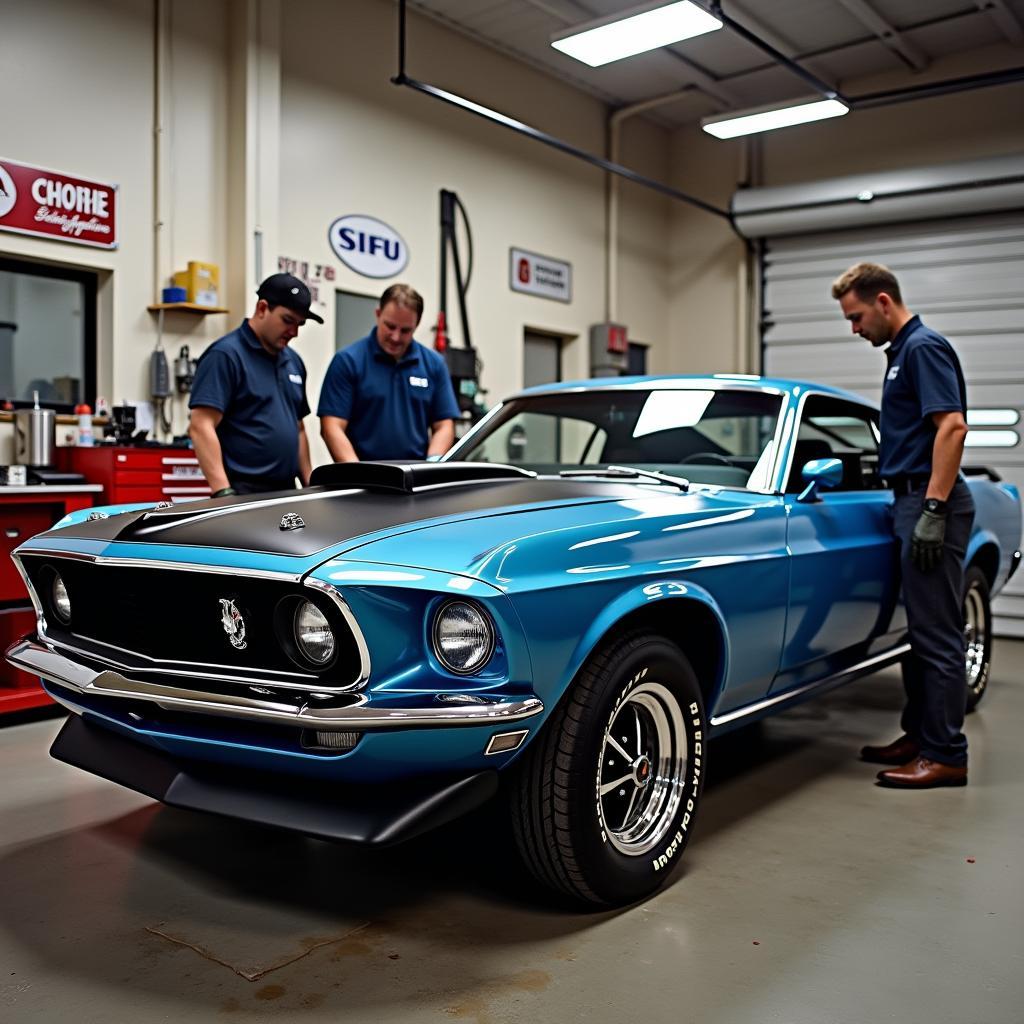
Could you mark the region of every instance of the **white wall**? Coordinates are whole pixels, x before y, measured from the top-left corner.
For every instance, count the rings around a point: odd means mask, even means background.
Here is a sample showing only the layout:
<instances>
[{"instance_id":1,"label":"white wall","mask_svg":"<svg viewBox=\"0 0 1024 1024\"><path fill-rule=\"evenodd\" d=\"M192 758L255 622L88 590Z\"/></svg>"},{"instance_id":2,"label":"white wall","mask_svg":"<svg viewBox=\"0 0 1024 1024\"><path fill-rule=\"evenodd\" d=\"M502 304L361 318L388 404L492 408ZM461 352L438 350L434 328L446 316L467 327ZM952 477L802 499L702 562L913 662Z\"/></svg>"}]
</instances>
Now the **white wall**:
<instances>
[{"instance_id":1,"label":"white wall","mask_svg":"<svg viewBox=\"0 0 1024 1024\"><path fill-rule=\"evenodd\" d=\"M9 87L0 111L0 156L119 184L119 249L112 252L0 232L0 252L99 271L99 388L113 401L146 397L148 357L156 341L155 318L145 310L172 273L191 258L220 264L229 314L197 318L169 314L164 342L171 359L184 341L195 354L250 313L254 283L252 229L265 229L264 274L274 270L278 255L333 265L341 289L376 295L386 283L353 275L332 256L325 237L332 218L351 211L377 215L402 232L413 256L402 277L424 292L428 308L420 339L428 343L438 300L438 189L456 190L470 214L477 250L468 308L491 402L520 384L524 328L578 337L565 351L566 376L586 375L588 326L604 318L604 175L575 159L389 82L396 68L396 5L389 0L166 0L161 63L163 127L158 175L154 153L154 3L137 0L3 0L0 60ZM621 161L723 207L738 182L780 184L877 167L907 166L1019 150L1024 87L1016 85L906 104L777 133L759 142L758 176L747 175L745 143L715 141L694 127L670 134L640 117L623 127ZM622 183L618 315L635 339L652 344L648 362L654 371L746 370L757 356L750 320L746 248L724 221L629 183ZM595 99L413 14L409 15L408 74L452 90L598 154L604 152L607 109ZM574 273L574 302L566 305L510 292L507 249L513 245L571 261ZM938 63L922 77L841 83L850 94L1017 63L1001 48L973 59ZM324 327L308 324L295 345L309 366L311 404L333 350L333 300L328 297ZM175 401L175 430L185 427L184 402ZM314 460L327 457L317 441Z\"/></svg>"},{"instance_id":2,"label":"white wall","mask_svg":"<svg viewBox=\"0 0 1024 1024\"><path fill-rule=\"evenodd\" d=\"M155 320L146 310L172 270L191 258L223 263L225 227L220 211L226 186L222 134L226 106L224 52L226 22L224 5L182 0L167 5L172 30L168 72L172 77L165 135L171 170L164 182L166 220L161 232L159 275L154 246L153 49L153 5L132 0L48 0L44 5L26 0L4 0L0 52L8 100L0 106L0 151L9 159L117 184L119 249L111 251L0 232L0 253L100 271L101 275L99 361L99 391L113 402L148 396L148 357L156 341ZM179 340L202 344L224 330L227 318L185 319L179 313L168 319L167 347L176 353ZM176 427L181 430L185 422L179 406ZM10 458L0 447L0 459Z\"/></svg>"},{"instance_id":3,"label":"white wall","mask_svg":"<svg viewBox=\"0 0 1024 1024\"><path fill-rule=\"evenodd\" d=\"M378 0L354 0L329 10L315 0L291 4L282 35L281 246L284 254L301 260L334 262L340 289L376 295L388 284L361 277L334 260L325 238L330 221L345 213L367 213L397 228L410 248L410 262L401 275L424 295L427 309L417 338L430 345L438 301L439 189L455 190L469 214L474 240L474 265L468 300L472 336L484 362L483 382L491 402L522 383L522 334L527 327L580 338L564 351L563 372L569 378L588 375L587 326L604 319L604 174L586 164L416 92L389 83L396 66L394 5ZM409 17L408 74L518 118L592 152L603 153L605 112L598 102L426 20ZM619 315L636 338L664 347L667 318L668 259L663 233L668 201L644 189L623 189L622 207L630 230L622 237ZM573 301L568 304L512 293L508 283L509 248L514 245L573 263ZM628 126L623 151L630 162L657 176L667 175L666 133L639 121ZM321 310L327 322L323 328L307 327L296 345L316 382L333 352L333 305ZM452 277L448 289L449 325L461 341Z\"/></svg>"},{"instance_id":4,"label":"white wall","mask_svg":"<svg viewBox=\"0 0 1024 1024\"><path fill-rule=\"evenodd\" d=\"M2 156L119 184L119 249L111 252L0 233L0 252L101 270L99 388L111 400L146 398L148 357L156 341L156 319L144 309L190 258L219 263L230 314L200 318L167 314L164 341L170 359L187 342L193 355L248 314L252 300L252 228L265 229L264 274L274 271L278 255L334 265L338 288L377 295L387 283L357 276L333 258L325 238L330 220L345 212L367 212L390 222L407 240L413 256L403 276L423 293L428 304L420 339L429 344L437 306L439 189L456 190L471 218L477 254L468 301L474 342L480 350L489 402L521 384L523 330L528 327L580 338L565 351L566 376L587 375L587 326L604 318L604 176L583 163L390 83L396 64L396 6L387 0L299 0L280 7L275 0L165 3L161 39L161 158L154 154L154 4L125 0L5 1L0 60L36 114L26 117L24 102L0 107ZM595 153L603 153L606 110L600 102L414 15L409 28L409 73L512 115ZM671 201L633 186L623 187L619 315L636 337L652 345L651 365L668 366L669 258L664 232ZM508 288L508 248L513 245L568 260L573 264L574 296L569 304L522 296ZM667 133L641 119L624 127L622 159L648 175L668 175ZM326 326L308 325L296 343L310 370L310 399L315 408L321 377L333 351L333 300L323 306ZM240 38L256 25L257 74ZM276 210L254 195L278 181ZM174 429L185 427L185 403L176 399ZM327 458L317 440L313 458Z\"/></svg>"}]
</instances>

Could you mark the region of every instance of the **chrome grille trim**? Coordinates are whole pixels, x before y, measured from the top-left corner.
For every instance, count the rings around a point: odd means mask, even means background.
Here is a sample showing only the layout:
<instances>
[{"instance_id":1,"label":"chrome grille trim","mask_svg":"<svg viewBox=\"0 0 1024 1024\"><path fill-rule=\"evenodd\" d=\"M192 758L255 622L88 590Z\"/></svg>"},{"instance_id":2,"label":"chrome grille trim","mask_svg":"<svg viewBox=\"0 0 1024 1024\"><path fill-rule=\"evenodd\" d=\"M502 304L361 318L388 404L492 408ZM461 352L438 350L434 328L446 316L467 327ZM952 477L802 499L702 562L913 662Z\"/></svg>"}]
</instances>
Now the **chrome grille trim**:
<instances>
[{"instance_id":1,"label":"chrome grille trim","mask_svg":"<svg viewBox=\"0 0 1024 1024\"><path fill-rule=\"evenodd\" d=\"M544 712L543 703L536 697L478 705L429 707L371 707L366 693L349 693L343 706L292 705L240 695L216 695L136 680L108 670L99 671L73 661L41 642L26 639L12 646L7 653L8 660L15 666L74 692L94 696L150 702L167 711L183 711L326 731L373 730L415 727L489 726L524 720ZM55 693L55 699L77 714L84 710L64 695Z\"/></svg>"},{"instance_id":2,"label":"chrome grille trim","mask_svg":"<svg viewBox=\"0 0 1024 1024\"><path fill-rule=\"evenodd\" d=\"M362 689L369 680L371 665L368 645L355 617L342 595L330 584L298 574L170 561L120 558L66 550L37 547L22 547L12 558L24 582L35 609L38 636L50 647L63 649L120 670L186 677L228 683L274 685L284 689L340 694ZM282 673L272 669L246 668L245 673L260 674L255 678L241 674L231 664L181 661L156 658L86 636L80 638L86 642L124 653L150 664L142 668L50 636L41 602L21 561L20 555L58 559L66 559L125 568L156 569L251 577L294 584L300 583L321 593L332 602L350 630L358 653L359 661L354 680L343 685L330 685L319 675L299 671ZM214 671L195 671L208 668Z\"/></svg>"}]
</instances>

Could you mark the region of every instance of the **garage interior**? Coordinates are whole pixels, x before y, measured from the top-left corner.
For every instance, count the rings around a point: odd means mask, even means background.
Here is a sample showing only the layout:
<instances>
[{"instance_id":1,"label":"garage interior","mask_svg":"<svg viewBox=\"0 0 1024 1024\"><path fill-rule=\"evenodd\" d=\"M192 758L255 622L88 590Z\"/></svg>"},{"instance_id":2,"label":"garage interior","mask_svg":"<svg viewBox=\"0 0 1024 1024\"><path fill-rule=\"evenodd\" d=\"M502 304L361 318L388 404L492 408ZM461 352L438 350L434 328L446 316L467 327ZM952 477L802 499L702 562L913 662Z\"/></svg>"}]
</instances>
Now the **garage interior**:
<instances>
[{"instance_id":1,"label":"garage interior","mask_svg":"<svg viewBox=\"0 0 1024 1024\"><path fill-rule=\"evenodd\" d=\"M965 459L1024 489L1024 0L794 0L703 3L722 29L593 68L552 47L552 38L636 7L621 0L97 0L0 0L0 60L9 87L0 114L0 167L6 160L116 192L116 240L104 245L5 226L0 202L0 458L6 535L0 613L5 648L32 628L33 614L8 552L67 513L96 503L196 499L210 494L187 447L189 362L247 315L259 280L282 269L307 281L324 325L308 324L296 344L309 372L310 405L334 353L367 330L385 280L355 270L328 244L331 223L358 213L390 225L409 250L402 273L427 299L417 340L432 345L438 309L446 308L450 343L475 347L481 409L526 385L618 374L754 374L815 380L880 400L883 363L840 317L828 284L853 261L871 258L895 269L912 310L953 341L963 363L973 417ZM994 600L995 656L986 702L967 719L972 778L967 789L905 794L877 789L857 749L893 738L903 693L893 668L715 741L700 825L672 884L648 902L618 912L582 913L539 892L524 876L492 807L400 847L367 851L170 808L52 760L47 751L64 718L35 682L9 666L0 677L0 1018L8 1022L196 1019L498 1022L631 1019L825 1024L882 1020L1018 1024L1024 1016L1024 888L1021 883L1024 693L1024 572ZM844 115L727 140L704 131L729 115L825 99L842 101ZM34 390L55 410L55 448L33 484L18 483L18 413L32 409ZM512 252L539 255L571 276L555 296L515 288ZM142 449L135 477L117 476L103 446L82 446L81 431L126 442L139 427L164 447ZM453 235L473 268L463 297L452 283L439 216L445 191L464 206ZM213 302L183 304L164 293L190 264L220 271ZM154 382L154 350L167 353L169 382ZM330 460L312 429L313 465ZM610 327L629 340L612 351Z\"/></svg>"}]
</instances>

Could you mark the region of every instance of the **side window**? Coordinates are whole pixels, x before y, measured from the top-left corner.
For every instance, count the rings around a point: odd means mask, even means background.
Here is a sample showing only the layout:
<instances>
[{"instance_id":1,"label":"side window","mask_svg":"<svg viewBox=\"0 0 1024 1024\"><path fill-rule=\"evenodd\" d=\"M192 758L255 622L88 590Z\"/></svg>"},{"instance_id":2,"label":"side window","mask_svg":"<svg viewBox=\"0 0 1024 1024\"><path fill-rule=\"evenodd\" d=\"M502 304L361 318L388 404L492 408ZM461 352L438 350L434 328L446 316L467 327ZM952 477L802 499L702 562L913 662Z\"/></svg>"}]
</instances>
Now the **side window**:
<instances>
[{"instance_id":1,"label":"side window","mask_svg":"<svg viewBox=\"0 0 1024 1024\"><path fill-rule=\"evenodd\" d=\"M878 431L877 413L860 405L824 396L810 396L805 404L798 432L786 492L800 491L804 485L801 473L803 466L812 459L835 457L843 463L843 479L837 491L878 490L883 486L878 474Z\"/></svg>"}]
</instances>

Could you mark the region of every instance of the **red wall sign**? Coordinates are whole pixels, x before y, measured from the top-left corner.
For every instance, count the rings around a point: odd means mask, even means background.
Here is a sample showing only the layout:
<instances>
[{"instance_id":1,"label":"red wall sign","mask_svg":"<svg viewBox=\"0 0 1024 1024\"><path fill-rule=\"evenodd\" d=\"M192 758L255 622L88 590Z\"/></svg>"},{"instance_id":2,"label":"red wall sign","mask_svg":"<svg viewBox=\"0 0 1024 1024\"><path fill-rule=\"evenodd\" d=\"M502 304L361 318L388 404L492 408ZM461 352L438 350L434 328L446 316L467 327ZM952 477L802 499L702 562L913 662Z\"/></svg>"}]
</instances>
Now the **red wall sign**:
<instances>
[{"instance_id":1,"label":"red wall sign","mask_svg":"<svg viewBox=\"0 0 1024 1024\"><path fill-rule=\"evenodd\" d=\"M0 158L0 230L58 239L79 244L110 248L117 248L116 223L117 186L74 177L64 173L37 168Z\"/></svg>"}]
</instances>

